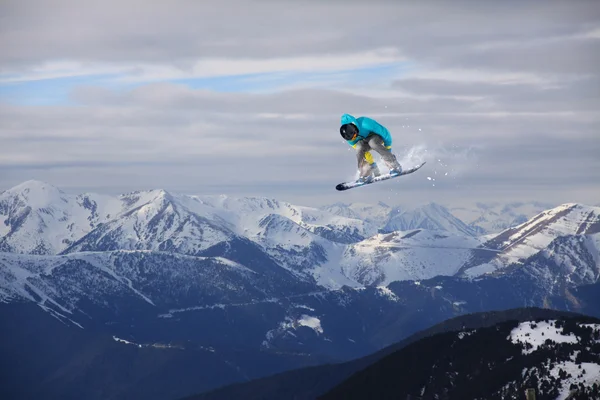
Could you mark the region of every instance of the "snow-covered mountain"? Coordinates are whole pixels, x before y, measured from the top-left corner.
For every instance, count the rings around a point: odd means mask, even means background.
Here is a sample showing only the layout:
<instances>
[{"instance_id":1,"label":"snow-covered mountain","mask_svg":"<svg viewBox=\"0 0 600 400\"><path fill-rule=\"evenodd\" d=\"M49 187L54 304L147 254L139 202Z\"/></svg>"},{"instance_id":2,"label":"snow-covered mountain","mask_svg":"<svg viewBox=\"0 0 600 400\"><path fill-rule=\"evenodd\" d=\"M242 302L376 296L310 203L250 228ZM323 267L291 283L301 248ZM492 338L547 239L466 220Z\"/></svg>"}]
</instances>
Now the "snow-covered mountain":
<instances>
[{"instance_id":1,"label":"snow-covered mountain","mask_svg":"<svg viewBox=\"0 0 600 400\"><path fill-rule=\"evenodd\" d=\"M125 205L115 217L97 227L68 247L60 253L71 253L83 251L142 250L152 250L169 251L185 254L195 254L211 246L230 238L232 233L204 216L191 212L184 202L169 193L162 190L122 195L119 200Z\"/></svg>"},{"instance_id":2,"label":"snow-covered mountain","mask_svg":"<svg viewBox=\"0 0 600 400\"><path fill-rule=\"evenodd\" d=\"M458 219L446 208L434 203L411 209L393 208L382 203L372 206L364 204L337 204L319 209L294 205L268 198L189 195L174 194L161 190L135 192L113 197L94 194L68 195L47 183L28 181L0 194L0 251L23 254L70 254L127 250L168 252L190 256L229 257L239 260L253 258L290 272L303 281L334 289L343 286L386 285L393 281L428 279L438 275L451 276L458 272L467 276L476 276L520 263L533 256L563 258L567 252L581 256L569 262L588 283L597 269L598 208L568 204L540 213L529 221L494 235L477 236L477 230ZM537 204L511 204L501 211L506 215L542 206Z\"/></svg>"},{"instance_id":3,"label":"snow-covered mountain","mask_svg":"<svg viewBox=\"0 0 600 400\"><path fill-rule=\"evenodd\" d=\"M364 285L387 285L394 281L428 279L438 275L453 276L469 258L471 251L481 245L482 240L474 237L445 232L438 232L418 229L410 231L398 231L387 234L380 234L350 246L346 248L340 262L345 275Z\"/></svg>"},{"instance_id":4,"label":"snow-covered mountain","mask_svg":"<svg viewBox=\"0 0 600 400\"><path fill-rule=\"evenodd\" d=\"M452 207L450 210L454 215L481 234L497 233L504 230L520 225L536 215L548 209L556 207L558 205L549 203L533 202L528 203L522 202L505 204L499 203L478 203L473 207Z\"/></svg>"},{"instance_id":5,"label":"snow-covered mountain","mask_svg":"<svg viewBox=\"0 0 600 400\"><path fill-rule=\"evenodd\" d=\"M399 207L357 205L311 208L265 198L174 194L159 189L112 196L89 194L71 196L43 182L29 181L0 194L0 305L31 301L61 320L89 329L96 327L136 344L190 340L204 347L243 348L279 356L293 354L297 364L306 352L333 361L366 354L440 320L468 312L510 307L553 304L562 309L589 305L592 296L576 292L581 285L596 284L600 272L599 208L570 203L545 211L526 222L499 233L480 236L441 206L430 204L413 210ZM281 365L263 372L279 372Z\"/></svg>"},{"instance_id":6,"label":"snow-covered mountain","mask_svg":"<svg viewBox=\"0 0 600 400\"><path fill-rule=\"evenodd\" d=\"M267 198L249 197L238 198L221 195L222 196L181 196L195 201L210 208L199 208L195 206L188 206L191 211L204 215L211 215L213 220L226 222L228 228L232 229L238 235L249 237L259 236L264 233L263 228L263 219L271 215L278 215L307 230L335 242L350 243L370 236L376 232L376 226L357 217L340 215L316 208L293 205L289 203Z\"/></svg>"},{"instance_id":7,"label":"snow-covered mountain","mask_svg":"<svg viewBox=\"0 0 600 400\"><path fill-rule=\"evenodd\" d=\"M496 252L475 250L460 272L472 276L504 270L530 264L542 265L546 271L551 264L568 273L567 279L580 283L592 283L597 280L600 269L600 208L568 203L543 212L526 222L492 237L481 245ZM554 279L556 271L549 275Z\"/></svg>"},{"instance_id":8,"label":"snow-covered mountain","mask_svg":"<svg viewBox=\"0 0 600 400\"><path fill-rule=\"evenodd\" d=\"M0 238L0 251L25 254L68 254L80 252L98 252L122 250L142 250L165 251L189 255L201 255L213 248L242 239L252 241L282 267L299 274L306 279L322 278L334 285L353 283L343 278L334 284L331 280L331 273L316 269L325 264L330 257L328 253L339 253L344 244L357 242L375 234L378 229L370 223L337 215L315 208L297 206L271 199L261 198L233 198L226 196L194 196L174 194L161 190L129 193L116 197L88 194L72 197L45 182L29 181L0 194L0 219L3 229ZM332 275L341 275L334 270Z\"/></svg>"},{"instance_id":9,"label":"snow-covered mountain","mask_svg":"<svg viewBox=\"0 0 600 400\"><path fill-rule=\"evenodd\" d=\"M465 235L476 236L477 231L454 216L446 207L433 203L411 209L395 211L391 214L387 223L384 228L385 232L404 231L416 229L423 229L435 231L443 231Z\"/></svg>"},{"instance_id":10,"label":"snow-covered mountain","mask_svg":"<svg viewBox=\"0 0 600 400\"><path fill-rule=\"evenodd\" d=\"M85 194L75 196L69 195L47 183L36 181L27 181L6 191L0 193L0 251L28 254L56 254L92 230L100 224L114 218L122 209L121 200L108 196Z\"/></svg>"},{"instance_id":11,"label":"snow-covered mountain","mask_svg":"<svg viewBox=\"0 0 600 400\"><path fill-rule=\"evenodd\" d=\"M307 230L334 242L349 243L363 239L376 233L376 227L359 219L347 218L314 208L297 206L271 199L261 198L232 198L225 196L191 196L174 194L159 190L130 193L115 197L92 194L72 196L44 182L28 181L0 194L0 250L25 254L50 254L78 251L91 244L112 246L117 245L127 249L150 249L168 246L177 246L193 237L198 241L176 250L190 253L197 246L206 247L233 234L248 237L260 236L265 217L276 214ZM89 237L85 237L101 225L106 225Z\"/></svg>"},{"instance_id":12,"label":"snow-covered mountain","mask_svg":"<svg viewBox=\"0 0 600 400\"><path fill-rule=\"evenodd\" d=\"M3 283L0 287L0 300L8 301L17 297L37 302L41 305L70 314L83 303L90 302L102 305L108 304L118 299L129 299L130 306L142 303L155 307L171 308L176 307L180 308L219 303L231 303L265 301L270 298L283 295L287 296L306 292L314 288L309 285L304 285L284 270L278 269L262 270L250 263L246 266L222 257L207 257L187 256L173 253L148 251L108 251L95 253L83 252L58 256L23 255L0 253L0 275Z\"/></svg>"},{"instance_id":13,"label":"snow-covered mountain","mask_svg":"<svg viewBox=\"0 0 600 400\"><path fill-rule=\"evenodd\" d=\"M322 207L322 209L330 213L352 219L362 220L378 227L383 227L387 222L392 211L399 212L401 207L392 207L382 202L378 202L377 204L355 203L350 203L350 204L338 202L333 204Z\"/></svg>"}]
</instances>

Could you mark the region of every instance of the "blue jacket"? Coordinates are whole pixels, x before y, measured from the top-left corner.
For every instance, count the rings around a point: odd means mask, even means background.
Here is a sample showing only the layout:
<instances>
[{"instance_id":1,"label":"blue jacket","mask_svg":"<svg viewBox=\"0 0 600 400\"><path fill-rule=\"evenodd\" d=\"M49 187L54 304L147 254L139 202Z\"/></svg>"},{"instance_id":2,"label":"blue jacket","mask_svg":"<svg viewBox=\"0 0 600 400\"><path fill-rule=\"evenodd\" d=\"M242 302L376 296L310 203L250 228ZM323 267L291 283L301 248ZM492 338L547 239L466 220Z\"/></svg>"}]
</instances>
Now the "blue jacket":
<instances>
[{"instance_id":1,"label":"blue jacket","mask_svg":"<svg viewBox=\"0 0 600 400\"><path fill-rule=\"evenodd\" d=\"M392 138L387 128L370 118L366 117L362 117L356 118L348 113L341 116L341 125L352 123L358 127L359 131L357 138L351 141L347 141L352 147L360 140L364 139L373 134L376 134L382 137L386 148L390 149L392 144Z\"/></svg>"}]
</instances>

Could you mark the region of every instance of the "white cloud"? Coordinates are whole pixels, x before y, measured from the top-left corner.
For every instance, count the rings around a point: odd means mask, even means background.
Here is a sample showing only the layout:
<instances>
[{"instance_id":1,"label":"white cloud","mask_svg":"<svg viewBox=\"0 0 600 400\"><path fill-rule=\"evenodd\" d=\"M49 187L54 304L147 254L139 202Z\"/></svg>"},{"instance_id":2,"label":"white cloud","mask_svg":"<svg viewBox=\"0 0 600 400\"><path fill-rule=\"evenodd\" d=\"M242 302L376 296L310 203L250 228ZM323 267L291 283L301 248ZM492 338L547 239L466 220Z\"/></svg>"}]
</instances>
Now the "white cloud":
<instances>
[{"instance_id":1,"label":"white cloud","mask_svg":"<svg viewBox=\"0 0 600 400\"><path fill-rule=\"evenodd\" d=\"M472 1L403 3L390 1L288 2L228 0L217 2L175 1L167 3L132 0L87 2L55 1L52 8L34 0L11 0L0 3L0 97L0 190L26 179L42 179L63 187L120 190L162 187L173 190L265 195L313 203L329 201L448 202L483 201L487 198L512 200L587 201L600 197L598 143L600 95L598 89L599 9L594 1L522 1L517 4ZM341 194L332 190L337 182L355 176L355 156L338 134L339 116L345 112L376 117L393 131L395 151L404 159L411 153L430 158L425 172L385 184ZM55 82L42 91L64 91L69 102L44 106L15 105L12 96L24 87L21 96L38 96L35 84ZM198 82L234 76L253 90L233 86L219 92ZM425 177L438 174L434 187ZM185 84L195 78L197 89Z\"/></svg>"}]
</instances>

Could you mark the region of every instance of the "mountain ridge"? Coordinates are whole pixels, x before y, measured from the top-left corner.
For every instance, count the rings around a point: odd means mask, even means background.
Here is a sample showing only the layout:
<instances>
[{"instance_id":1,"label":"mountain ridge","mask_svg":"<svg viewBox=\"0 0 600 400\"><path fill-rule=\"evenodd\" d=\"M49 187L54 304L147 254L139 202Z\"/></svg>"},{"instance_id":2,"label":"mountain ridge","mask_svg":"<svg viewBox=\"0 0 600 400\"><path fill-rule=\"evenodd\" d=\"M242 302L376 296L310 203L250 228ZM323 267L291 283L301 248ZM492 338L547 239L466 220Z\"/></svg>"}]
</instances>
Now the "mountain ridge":
<instances>
[{"instance_id":1,"label":"mountain ridge","mask_svg":"<svg viewBox=\"0 0 600 400\"><path fill-rule=\"evenodd\" d=\"M538 397L564 399L573 394L582 399L593 399L600 395L600 348L597 344L600 336L600 319L585 317L573 317L527 321L508 321L479 329L437 334L423 339L387 356L355 374L318 399L360 399L369 396L382 399L417 396L423 399L445 398L449 400L469 398L504 399L520 397L525 390L533 387Z\"/></svg>"},{"instance_id":2,"label":"mountain ridge","mask_svg":"<svg viewBox=\"0 0 600 400\"><path fill-rule=\"evenodd\" d=\"M142 250L170 251L185 254L198 254L219 244L243 238L251 240L282 267L303 278L333 288L339 288L342 283L355 286L385 284L395 279L427 279L438 273L456 274L456 268L444 269L432 268L441 258L427 261L424 255L415 257L403 268L394 259L394 248L426 248L432 246L423 234L423 225L433 232L443 232L438 236L442 242L445 235L454 233L468 237L477 237L476 232L450 214L447 209L434 203L412 210L393 209L385 204L373 206L357 205L357 210L368 213L370 209L387 210L391 213L387 226L398 217L411 218L402 228L413 227L405 231L392 231L399 239L396 247L387 246L388 258L394 262L392 268L376 266L367 254L381 252L381 241L376 238L387 231L384 226L379 235L373 223L340 216L321 209L293 205L272 199L254 197L240 198L225 196L195 196L172 194L160 189L143 192L133 192L114 198L88 194L69 197L57 189L42 182L30 181L0 194L0 218L4 215L4 226L9 226L9 232L0 238L0 251L41 254L64 254L83 251ZM476 257L477 251L470 255L471 262L460 266L459 272L477 275L495 270L499 267L489 260L500 259L496 264L506 265L514 255L509 254L504 258L491 254L491 250L507 251L497 245L504 235L509 235L519 227L512 227L500 234L487 236L488 241L453 247L464 247L481 248L482 257ZM58 220L44 210L55 208L56 193L60 193L58 202L67 206ZM30 204L23 202L21 192L44 192ZM598 230L600 223L594 216L600 213L596 210L588 213L590 229ZM63 240L60 247L49 238L56 238L57 228ZM335 206L338 213L353 207L339 203ZM28 239L39 233L42 239L28 244ZM20 204L20 211L7 205ZM335 263L343 264L341 272ZM534 250L542 250L549 242ZM422 238L422 243L413 241ZM432 247L443 247L440 243Z\"/></svg>"}]
</instances>

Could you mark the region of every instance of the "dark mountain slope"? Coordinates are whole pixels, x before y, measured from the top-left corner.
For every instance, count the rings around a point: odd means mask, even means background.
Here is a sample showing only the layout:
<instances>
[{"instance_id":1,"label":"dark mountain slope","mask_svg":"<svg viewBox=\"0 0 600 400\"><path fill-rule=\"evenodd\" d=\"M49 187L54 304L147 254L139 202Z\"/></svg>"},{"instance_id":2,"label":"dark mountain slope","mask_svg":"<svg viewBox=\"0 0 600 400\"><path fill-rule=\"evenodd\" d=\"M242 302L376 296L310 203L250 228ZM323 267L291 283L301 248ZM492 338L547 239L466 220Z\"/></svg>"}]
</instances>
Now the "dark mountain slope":
<instances>
[{"instance_id":1,"label":"dark mountain slope","mask_svg":"<svg viewBox=\"0 0 600 400\"><path fill-rule=\"evenodd\" d=\"M173 399L208 389L214 384L228 384L233 376L237 379L251 379L257 362L274 370L288 369L300 362L309 365L324 361L307 355L279 354L255 351L212 348L205 348L188 343L134 344L117 341L109 335L92 330L79 328L66 321L62 322L33 303L0 304L0 331L2 335L0 342L0 376L2 380L0 387L0 399L84 399L88 400L113 399Z\"/></svg>"},{"instance_id":2,"label":"dark mountain slope","mask_svg":"<svg viewBox=\"0 0 600 400\"><path fill-rule=\"evenodd\" d=\"M573 313L537 308L521 308L511 310L469 314L450 319L413 335L402 341L366 357L339 364L331 364L294 370L287 372L245 383L232 385L202 394L190 397L185 400L215 400L240 398L262 400L292 399L296 400L307 399L314 399L326 392L355 373L365 368L390 354L424 338L440 333L488 327L498 323L510 320L521 321L544 318L555 318L581 315Z\"/></svg>"},{"instance_id":3,"label":"dark mountain slope","mask_svg":"<svg viewBox=\"0 0 600 400\"><path fill-rule=\"evenodd\" d=\"M488 327L458 332L446 332L425 338L389 355L352 376L319 399L325 400L340 399L404 399L410 396L424 400L436 399L453 400L475 399L498 400L519 398L527 388L535 388L538 400L555 399L572 390L578 393L577 399L597 399L600 394L597 371L600 371L600 325L593 328L584 324L599 324L600 319L589 317L553 318L557 322L540 320L521 323L514 320L499 323ZM520 332L523 344L515 341L516 332Z\"/></svg>"}]
</instances>

